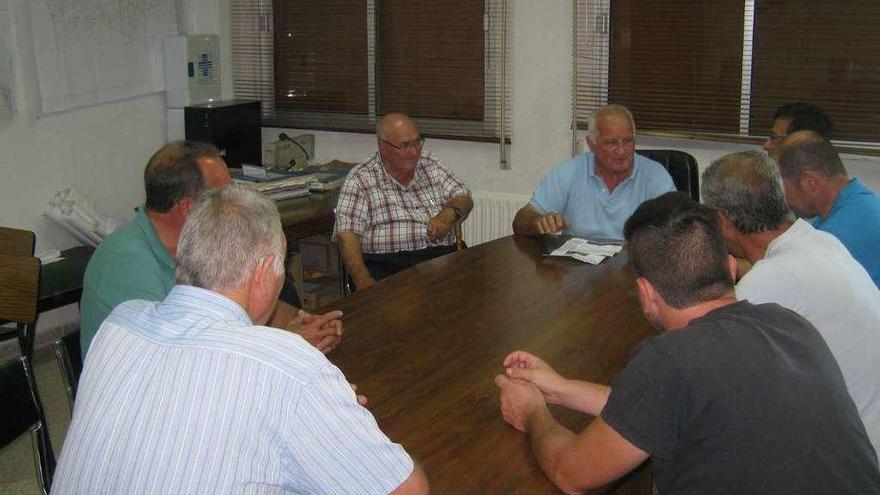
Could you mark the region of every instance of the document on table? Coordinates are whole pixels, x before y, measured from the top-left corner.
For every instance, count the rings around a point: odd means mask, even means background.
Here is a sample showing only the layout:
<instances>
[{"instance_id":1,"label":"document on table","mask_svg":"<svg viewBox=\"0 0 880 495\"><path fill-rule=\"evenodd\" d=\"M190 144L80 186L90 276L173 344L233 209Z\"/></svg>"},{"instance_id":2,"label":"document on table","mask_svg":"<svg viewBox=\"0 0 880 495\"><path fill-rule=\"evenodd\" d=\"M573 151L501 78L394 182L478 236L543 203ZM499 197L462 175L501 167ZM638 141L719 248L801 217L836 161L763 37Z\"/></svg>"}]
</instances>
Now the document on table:
<instances>
[{"instance_id":1,"label":"document on table","mask_svg":"<svg viewBox=\"0 0 880 495\"><path fill-rule=\"evenodd\" d=\"M601 263L605 258L613 256L622 250L622 245L616 244L598 244L585 239L577 238L571 238L559 247L548 254L548 256L557 256L570 257L588 263L595 265Z\"/></svg>"}]
</instances>

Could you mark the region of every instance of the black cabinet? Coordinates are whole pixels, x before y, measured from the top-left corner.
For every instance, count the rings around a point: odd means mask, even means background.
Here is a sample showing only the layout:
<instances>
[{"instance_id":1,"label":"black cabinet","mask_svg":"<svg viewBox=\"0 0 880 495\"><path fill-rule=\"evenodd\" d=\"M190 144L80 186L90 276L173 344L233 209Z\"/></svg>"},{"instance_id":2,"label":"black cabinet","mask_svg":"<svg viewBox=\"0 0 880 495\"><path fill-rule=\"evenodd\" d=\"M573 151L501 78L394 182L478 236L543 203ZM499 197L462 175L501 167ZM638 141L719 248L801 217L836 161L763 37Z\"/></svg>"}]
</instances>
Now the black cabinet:
<instances>
[{"instance_id":1,"label":"black cabinet","mask_svg":"<svg viewBox=\"0 0 880 495\"><path fill-rule=\"evenodd\" d=\"M260 101L250 100L228 100L199 104L185 107L185 136L187 140L212 143L220 149L228 166L239 169L242 163L261 165Z\"/></svg>"}]
</instances>

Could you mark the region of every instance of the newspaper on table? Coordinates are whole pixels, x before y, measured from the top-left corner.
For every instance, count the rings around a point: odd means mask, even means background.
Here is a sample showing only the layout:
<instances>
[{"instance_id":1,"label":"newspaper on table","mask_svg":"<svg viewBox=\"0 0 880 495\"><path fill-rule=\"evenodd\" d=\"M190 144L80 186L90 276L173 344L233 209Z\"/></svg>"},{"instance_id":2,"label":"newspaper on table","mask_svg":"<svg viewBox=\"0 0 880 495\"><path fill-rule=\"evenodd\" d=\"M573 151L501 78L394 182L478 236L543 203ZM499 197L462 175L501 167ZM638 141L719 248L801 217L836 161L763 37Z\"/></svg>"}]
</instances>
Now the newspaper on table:
<instances>
[{"instance_id":1,"label":"newspaper on table","mask_svg":"<svg viewBox=\"0 0 880 495\"><path fill-rule=\"evenodd\" d=\"M604 244L580 238L571 238L559 247L548 254L548 256L560 256L573 258L577 260L595 265L599 264L606 258L613 256L622 250L622 245L618 244Z\"/></svg>"}]
</instances>

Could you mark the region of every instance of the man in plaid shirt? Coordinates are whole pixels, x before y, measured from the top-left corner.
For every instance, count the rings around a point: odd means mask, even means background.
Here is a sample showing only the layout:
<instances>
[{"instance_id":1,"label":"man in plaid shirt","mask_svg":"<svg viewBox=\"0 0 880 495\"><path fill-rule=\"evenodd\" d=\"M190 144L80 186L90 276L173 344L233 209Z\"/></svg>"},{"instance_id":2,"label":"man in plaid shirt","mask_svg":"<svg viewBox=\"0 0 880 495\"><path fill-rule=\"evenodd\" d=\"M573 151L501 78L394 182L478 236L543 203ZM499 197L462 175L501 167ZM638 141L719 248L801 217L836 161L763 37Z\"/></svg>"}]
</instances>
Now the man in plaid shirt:
<instances>
[{"instance_id":1,"label":"man in plaid shirt","mask_svg":"<svg viewBox=\"0 0 880 495\"><path fill-rule=\"evenodd\" d=\"M473 206L469 191L465 184L451 173L435 155L423 151L424 139L410 118L402 113L392 113L383 117L377 125L378 152L371 158L353 169L341 189L336 211L335 231L343 261L357 288L364 289L382 279L415 264L456 250L453 226L465 218Z\"/></svg>"}]
</instances>

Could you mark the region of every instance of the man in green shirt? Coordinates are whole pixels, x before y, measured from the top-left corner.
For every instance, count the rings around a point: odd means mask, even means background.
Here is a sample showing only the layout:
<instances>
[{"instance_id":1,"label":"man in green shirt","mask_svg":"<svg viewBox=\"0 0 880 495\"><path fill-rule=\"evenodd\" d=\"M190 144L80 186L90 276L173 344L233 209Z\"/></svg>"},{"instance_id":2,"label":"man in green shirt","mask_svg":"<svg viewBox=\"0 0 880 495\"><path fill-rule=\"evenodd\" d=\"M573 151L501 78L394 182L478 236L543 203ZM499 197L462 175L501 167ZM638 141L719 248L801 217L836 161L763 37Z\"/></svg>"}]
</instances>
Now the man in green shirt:
<instances>
[{"instance_id":1,"label":"man in green shirt","mask_svg":"<svg viewBox=\"0 0 880 495\"><path fill-rule=\"evenodd\" d=\"M227 186L231 181L226 165L215 147L208 144L182 141L165 145L152 156L144 171L146 202L131 223L107 237L96 250L85 272L81 306L81 344L83 357L103 321L116 305L126 300L137 299L156 301L163 300L173 286L176 266L175 258L179 237L185 220L196 199L203 190ZM340 342L342 330L341 312L333 311L323 315L311 315L280 301L275 315L268 325L289 329L299 334L322 352L329 352Z\"/></svg>"}]
</instances>

